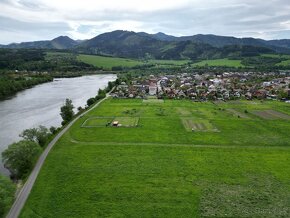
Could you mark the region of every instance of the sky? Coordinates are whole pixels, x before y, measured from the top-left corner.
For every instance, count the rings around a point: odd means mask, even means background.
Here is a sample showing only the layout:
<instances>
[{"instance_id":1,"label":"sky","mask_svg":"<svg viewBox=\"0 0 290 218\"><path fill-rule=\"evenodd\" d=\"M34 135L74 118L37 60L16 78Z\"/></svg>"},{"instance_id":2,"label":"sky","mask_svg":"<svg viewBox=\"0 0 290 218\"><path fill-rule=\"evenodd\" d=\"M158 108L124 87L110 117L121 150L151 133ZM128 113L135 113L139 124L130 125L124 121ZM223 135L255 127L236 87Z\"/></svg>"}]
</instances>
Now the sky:
<instances>
[{"instance_id":1,"label":"sky","mask_svg":"<svg viewBox=\"0 0 290 218\"><path fill-rule=\"evenodd\" d=\"M0 44L8 44L14 42L32 41L41 40L49 40L57 37L61 35L66 35L74 39L90 39L102 33L117 30L127 30L131 31L152 33L163 32L167 34L178 36L201 34L212 34L228 36L245 37L251 37L267 39L275 39L290 38L290 0L142 0L144 1L132 0L0 0Z\"/></svg>"}]
</instances>

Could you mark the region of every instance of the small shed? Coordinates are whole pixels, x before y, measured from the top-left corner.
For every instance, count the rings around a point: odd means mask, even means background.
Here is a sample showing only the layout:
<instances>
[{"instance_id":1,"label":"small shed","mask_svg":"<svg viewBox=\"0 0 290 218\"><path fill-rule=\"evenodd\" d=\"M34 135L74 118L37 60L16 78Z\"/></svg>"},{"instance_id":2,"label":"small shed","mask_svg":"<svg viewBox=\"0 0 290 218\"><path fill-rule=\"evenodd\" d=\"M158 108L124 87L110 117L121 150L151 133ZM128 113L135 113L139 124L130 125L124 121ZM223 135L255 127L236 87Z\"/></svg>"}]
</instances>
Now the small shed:
<instances>
[{"instance_id":1,"label":"small shed","mask_svg":"<svg viewBox=\"0 0 290 218\"><path fill-rule=\"evenodd\" d=\"M118 126L119 125L119 121L114 121L113 124L113 126Z\"/></svg>"}]
</instances>

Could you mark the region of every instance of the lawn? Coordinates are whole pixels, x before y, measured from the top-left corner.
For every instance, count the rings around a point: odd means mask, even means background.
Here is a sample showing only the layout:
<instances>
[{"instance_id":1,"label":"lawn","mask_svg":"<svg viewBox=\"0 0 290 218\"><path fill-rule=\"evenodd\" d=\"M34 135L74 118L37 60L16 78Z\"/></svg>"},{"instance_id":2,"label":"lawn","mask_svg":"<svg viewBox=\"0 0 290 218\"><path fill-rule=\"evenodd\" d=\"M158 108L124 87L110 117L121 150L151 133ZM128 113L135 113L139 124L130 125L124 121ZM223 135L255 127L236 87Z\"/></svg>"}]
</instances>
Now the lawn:
<instances>
[{"instance_id":1,"label":"lawn","mask_svg":"<svg viewBox=\"0 0 290 218\"><path fill-rule=\"evenodd\" d=\"M100 106L78 120L60 140L50 153L22 212L20 217L189 217L286 217L290 212L290 124L284 115L278 119L268 120L251 112L262 111L269 111L273 114L290 115L290 106L281 102L259 101L236 101L218 104L209 102L199 103L182 100L166 100L161 104L145 103L141 100L123 99L110 99L103 102ZM121 118L126 118L122 122L138 122L138 128L118 128L102 126L95 128L82 128L83 123L87 120L101 119L103 124L108 117L114 117L120 122ZM193 126L202 131L190 131ZM248 119L237 115L245 113Z\"/></svg>"},{"instance_id":2,"label":"lawn","mask_svg":"<svg viewBox=\"0 0 290 218\"><path fill-rule=\"evenodd\" d=\"M207 65L208 66L218 66L235 67L243 67L245 66L241 64L241 60L231 60L226 58L224 59L207 60L206 60L192 64L192 66L198 67L196 66L198 66L202 67Z\"/></svg>"}]
</instances>

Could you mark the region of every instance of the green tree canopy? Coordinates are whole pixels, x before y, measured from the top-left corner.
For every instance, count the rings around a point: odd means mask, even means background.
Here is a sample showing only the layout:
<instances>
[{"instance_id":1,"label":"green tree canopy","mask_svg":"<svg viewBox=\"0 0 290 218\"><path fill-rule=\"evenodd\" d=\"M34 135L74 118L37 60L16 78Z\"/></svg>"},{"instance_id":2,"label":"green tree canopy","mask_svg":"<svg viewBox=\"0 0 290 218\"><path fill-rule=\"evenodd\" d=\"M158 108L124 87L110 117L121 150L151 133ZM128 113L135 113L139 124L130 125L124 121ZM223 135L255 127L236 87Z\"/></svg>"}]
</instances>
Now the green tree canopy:
<instances>
[{"instance_id":1,"label":"green tree canopy","mask_svg":"<svg viewBox=\"0 0 290 218\"><path fill-rule=\"evenodd\" d=\"M23 140L16 143L9 145L7 149L2 152L2 156L5 167L11 172L11 174L17 178L23 178L29 173L33 166L37 158L41 151L41 150L40 146L36 143L31 141L25 140Z\"/></svg>"},{"instance_id":2,"label":"green tree canopy","mask_svg":"<svg viewBox=\"0 0 290 218\"><path fill-rule=\"evenodd\" d=\"M33 141L37 143L41 146L44 146L48 140L49 135L50 137L50 132L47 128L43 126L39 126L38 128L33 128L24 130L20 135L20 137L24 138L26 140Z\"/></svg>"},{"instance_id":3,"label":"green tree canopy","mask_svg":"<svg viewBox=\"0 0 290 218\"><path fill-rule=\"evenodd\" d=\"M65 103L61 108L61 112L60 114L63 120L62 124L64 125L69 122L73 118L74 114L73 107L74 109L73 103L72 105L72 100L68 99L66 99Z\"/></svg>"}]
</instances>

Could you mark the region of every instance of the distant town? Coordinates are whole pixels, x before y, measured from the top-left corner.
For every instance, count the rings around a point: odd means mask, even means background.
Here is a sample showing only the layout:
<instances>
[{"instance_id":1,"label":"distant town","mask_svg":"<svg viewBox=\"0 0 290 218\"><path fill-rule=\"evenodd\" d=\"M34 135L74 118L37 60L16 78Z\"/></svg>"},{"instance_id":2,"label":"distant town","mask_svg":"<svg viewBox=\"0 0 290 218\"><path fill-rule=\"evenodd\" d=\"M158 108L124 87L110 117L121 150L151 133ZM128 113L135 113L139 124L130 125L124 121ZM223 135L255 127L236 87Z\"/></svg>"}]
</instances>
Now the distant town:
<instances>
[{"instance_id":1,"label":"distant town","mask_svg":"<svg viewBox=\"0 0 290 218\"><path fill-rule=\"evenodd\" d=\"M239 99L248 99L246 100L258 99L281 100L290 103L290 72L268 73L246 72L225 72L221 74L212 73L208 72L201 75L197 73L182 73L174 75L159 75L141 76L134 78L129 81L121 81L115 90L111 95L116 98L140 98L145 99L151 96L162 99L166 98L171 99L189 99L197 101L219 100L223 101Z\"/></svg>"}]
</instances>

